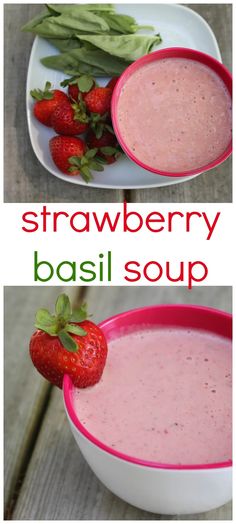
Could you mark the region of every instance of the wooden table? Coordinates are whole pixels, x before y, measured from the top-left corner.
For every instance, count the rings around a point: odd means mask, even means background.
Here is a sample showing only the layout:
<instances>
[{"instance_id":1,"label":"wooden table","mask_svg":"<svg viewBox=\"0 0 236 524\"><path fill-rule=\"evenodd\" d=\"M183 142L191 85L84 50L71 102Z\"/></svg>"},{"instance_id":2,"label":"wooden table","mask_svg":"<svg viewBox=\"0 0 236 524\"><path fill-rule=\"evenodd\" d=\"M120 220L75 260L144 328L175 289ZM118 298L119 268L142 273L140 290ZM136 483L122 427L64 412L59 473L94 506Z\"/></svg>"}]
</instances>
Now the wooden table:
<instances>
[{"instance_id":1,"label":"wooden table","mask_svg":"<svg viewBox=\"0 0 236 524\"><path fill-rule=\"evenodd\" d=\"M120 500L103 486L96 478L83 458L69 428L64 409L61 391L51 386L34 370L28 355L28 343L33 330L34 314L38 307L53 308L56 295L63 290L55 287L5 287L5 507L7 520L202 520L231 520L232 516L230 503L216 510L203 514L171 517L151 514L137 509ZM190 292L182 287L91 287L89 288L71 288L67 291L77 305L82 301L86 300L95 322L104 319L113 314L138 306L159 303L193 303L217 307L227 311L231 311L231 288L217 287L197 287Z\"/></svg>"},{"instance_id":2,"label":"wooden table","mask_svg":"<svg viewBox=\"0 0 236 524\"><path fill-rule=\"evenodd\" d=\"M223 165L190 181L177 185L161 188L129 191L100 189L79 186L68 183L56 178L46 171L38 161L33 152L28 135L25 108L25 94L26 76L31 47L33 39L32 35L20 32L20 27L41 10L43 6L28 4L5 4L5 202L119 202L125 199L129 202L232 202L232 179L231 160L226 161ZM228 4L190 4L191 8L203 16L212 28L218 41L224 63L231 69L231 22L232 6Z\"/></svg>"}]
</instances>

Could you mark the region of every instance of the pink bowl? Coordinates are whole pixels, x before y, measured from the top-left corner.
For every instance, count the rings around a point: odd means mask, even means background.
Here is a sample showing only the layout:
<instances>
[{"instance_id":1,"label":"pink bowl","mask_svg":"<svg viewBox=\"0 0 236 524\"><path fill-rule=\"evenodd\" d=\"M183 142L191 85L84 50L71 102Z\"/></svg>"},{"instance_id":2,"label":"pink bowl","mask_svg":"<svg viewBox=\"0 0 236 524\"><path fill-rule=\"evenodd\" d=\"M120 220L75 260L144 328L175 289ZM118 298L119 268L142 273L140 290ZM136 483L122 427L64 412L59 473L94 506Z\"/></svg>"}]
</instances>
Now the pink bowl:
<instances>
[{"instance_id":1,"label":"pink bowl","mask_svg":"<svg viewBox=\"0 0 236 524\"><path fill-rule=\"evenodd\" d=\"M227 159L232 154L232 140L225 151L217 158L213 161L199 168L183 172L175 173L164 171L151 167L139 160L129 148L120 132L117 114L118 103L121 91L128 78L137 70L144 65L151 62L165 58L184 58L194 60L204 64L213 70L223 81L231 97L232 97L232 76L226 67L210 55L192 49L176 47L159 50L144 56L132 63L123 73L120 77L113 92L111 107L112 122L116 136L123 150L129 158L141 167L153 173L164 176L177 177L193 176L209 170L216 167Z\"/></svg>"},{"instance_id":2,"label":"pink bowl","mask_svg":"<svg viewBox=\"0 0 236 524\"><path fill-rule=\"evenodd\" d=\"M206 307L194 305L178 305L157 305L139 308L122 313L112 317L102 322L100 326L104 333L108 342L113 339L118 337L120 333L136 327L139 329L143 325L171 325L189 328L195 328L205 330L232 339L232 316L222 311ZM137 465L154 468L178 470L193 470L225 468L232 466L232 461L222 462L213 464L181 465L166 464L142 460L136 457L129 456L117 451L103 443L88 431L80 421L77 416L74 409L72 396L74 387L69 376L65 376L63 383L63 390L65 406L70 421L79 432L95 446L115 457Z\"/></svg>"}]
</instances>

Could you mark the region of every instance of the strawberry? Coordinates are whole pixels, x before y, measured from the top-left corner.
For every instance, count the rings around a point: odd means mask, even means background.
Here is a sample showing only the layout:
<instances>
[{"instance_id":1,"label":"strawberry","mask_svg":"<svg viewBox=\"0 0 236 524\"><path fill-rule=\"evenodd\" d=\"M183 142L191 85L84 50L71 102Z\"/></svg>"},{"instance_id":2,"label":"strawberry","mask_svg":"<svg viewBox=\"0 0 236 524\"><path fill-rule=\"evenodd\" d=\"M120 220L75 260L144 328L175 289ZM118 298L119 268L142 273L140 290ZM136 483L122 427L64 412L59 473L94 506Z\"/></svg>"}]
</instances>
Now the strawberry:
<instances>
[{"instance_id":1,"label":"strawberry","mask_svg":"<svg viewBox=\"0 0 236 524\"><path fill-rule=\"evenodd\" d=\"M68 86L68 94L70 98L72 101L76 101L80 100L80 96L83 100L85 96L91 89L92 89L95 83L95 80L89 75L82 75L78 77L75 76L69 79L67 79L62 82L61 81L61 86L65 87Z\"/></svg>"},{"instance_id":2,"label":"strawberry","mask_svg":"<svg viewBox=\"0 0 236 524\"><path fill-rule=\"evenodd\" d=\"M79 99L79 95L80 93L83 99L86 93L81 94L78 87L75 83L75 85L69 85L68 88L68 96L69 96L71 100L73 100L77 101Z\"/></svg>"},{"instance_id":3,"label":"strawberry","mask_svg":"<svg viewBox=\"0 0 236 524\"><path fill-rule=\"evenodd\" d=\"M105 87L94 87L84 98L84 102L87 108L90 113L90 126L92 130L95 134L98 139L102 136L103 132L106 130L113 132L113 130L110 124L110 108L112 93L112 89Z\"/></svg>"},{"instance_id":4,"label":"strawberry","mask_svg":"<svg viewBox=\"0 0 236 524\"><path fill-rule=\"evenodd\" d=\"M86 141L89 147L98 149L97 156L104 160L106 164L111 164L115 162L121 153L117 140L114 134L107 130L103 130L102 134L99 139L94 132L90 130L87 135Z\"/></svg>"},{"instance_id":5,"label":"strawberry","mask_svg":"<svg viewBox=\"0 0 236 524\"><path fill-rule=\"evenodd\" d=\"M100 138L97 138L95 133L91 130L89 130L89 131L86 138L87 145L91 148L99 148L107 146L111 146L115 147L117 144L117 140L115 135L109 131L105 130L103 132Z\"/></svg>"},{"instance_id":6,"label":"strawberry","mask_svg":"<svg viewBox=\"0 0 236 524\"><path fill-rule=\"evenodd\" d=\"M111 89L107 87L95 87L85 95L84 100L85 103L88 110L92 113L96 113L100 115L104 115L106 113L110 111L111 100L112 94L112 89Z\"/></svg>"},{"instance_id":7,"label":"strawberry","mask_svg":"<svg viewBox=\"0 0 236 524\"><path fill-rule=\"evenodd\" d=\"M100 139L105 131L109 131L112 134L114 134L113 128L111 122L110 122L108 114L106 112L103 116L98 113L91 113L90 116L90 129L95 135L97 139Z\"/></svg>"},{"instance_id":8,"label":"strawberry","mask_svg":"<svg viewBox=\"0 0 236 524\"><path fill-rule=\"evenodd\" d=\"M49 140L49 146L52 158L59 170L68 175L81 175L84 180L88 182L93 178L90 172L90 168L97 171L103 171L102 160L96 157L97 149L91 149L86 152L86 143L81 139L76 137L56 136Z\"/></svg>"},{"instance_id":9,"label":"strawberry","mask_svg":"<svg viewBox=\"0 0 236 524\"><path fill-rule=\"evenodd\" d=\"M30 93L31 95L36 101L33 108L34 116L43 124L49 127L53 126L51 122L52 115L56 108L63 102L68 101L67 95L63 92L59 90L51 90L51 83L47 82L43 91L39 89L32 90Z\"/></svg>"},{"instance_id":10,"label":"strawberry","mask_svg":"<svg viewBox=\"0 0 236 524\"><path fill-rule=\"evenodd\" d=\"M106 87L110 88L111 90L112 88L112 92L113 92L116 85L119 79L119 77L114 77L107 83Z\"/></svg>"},{"instance_id":11,"label":"strawberry","mask_svg":"<svg viewBox=\"0 0 236 524\"><path fill-rule=\"evenodd\" d=\"M37 370L48 380L53 384L62 389L63 379L65 374L69 375L75 387L84 388L96 384L101 378L106 361L107 353L107 344L103 333L99 327L89 320L86 320L87 316L85 304L78 310L72 311L69 299L67 295L63 294L58 297L55 308L55 315L51 315L49 311L45 309L41 309L37 312L35 325L38 330L31 336L29 348L32 361Z\"/></svg>"},{"instance_id":12,"label":"strawberry","mask_svg":"<svg viewBox=\"0 0 236 524\"><path fill-rule=\"evenodd\" d=\"M101 157L105 162L105 163L109 165L114 163L120 157L121 153L121 151L119 147L115 147L105 146L99 149L98 157Z\"/></svg>"},{"instance_id":13,"label":"strawberry","mask_svg":"<svg viewBox=\"0 0 236 524\"><path fill-rule=\"evenodd\" d=\"M70 136L77 135L84 133L88 128L88 124L89 118L86 114L82 102L78 104L76 103L71 104L68 98L67 101L63 102L60 106L57 106L52 116L52 126L58 134Z\"/></svg>"}]
</instances>

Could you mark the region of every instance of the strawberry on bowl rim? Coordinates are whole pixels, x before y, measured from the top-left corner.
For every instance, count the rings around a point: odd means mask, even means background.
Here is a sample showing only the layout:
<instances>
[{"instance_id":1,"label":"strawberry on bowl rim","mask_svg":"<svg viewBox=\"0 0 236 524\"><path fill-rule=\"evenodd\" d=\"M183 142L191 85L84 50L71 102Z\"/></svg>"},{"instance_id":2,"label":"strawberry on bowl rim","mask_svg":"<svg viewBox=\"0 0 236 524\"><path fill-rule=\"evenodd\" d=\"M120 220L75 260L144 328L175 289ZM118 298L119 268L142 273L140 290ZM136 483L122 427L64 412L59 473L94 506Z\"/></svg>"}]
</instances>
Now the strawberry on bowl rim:
<instances>
[{"instance_id":1,"label":"strawberry on bowl rim","mask_svg":"<svg viewBox=\"0 0 236 524\"><path fill-rule=\"evenodd\" d=\"M69 375L75 387L82 388L94 385L100 380L106 363L107 353L107 343L104 335L101 329L94 323L88 319L86 304L84 304L78 309L72 309L69 298L65 293L58 296L55 306L55 314L51 314L47 309L42 308L37 311L35 321L36 330L32 335L30 339L29 350L31 359L38 372L52 384L62 389L64 374Z\"/></svg>"}]
</instances>

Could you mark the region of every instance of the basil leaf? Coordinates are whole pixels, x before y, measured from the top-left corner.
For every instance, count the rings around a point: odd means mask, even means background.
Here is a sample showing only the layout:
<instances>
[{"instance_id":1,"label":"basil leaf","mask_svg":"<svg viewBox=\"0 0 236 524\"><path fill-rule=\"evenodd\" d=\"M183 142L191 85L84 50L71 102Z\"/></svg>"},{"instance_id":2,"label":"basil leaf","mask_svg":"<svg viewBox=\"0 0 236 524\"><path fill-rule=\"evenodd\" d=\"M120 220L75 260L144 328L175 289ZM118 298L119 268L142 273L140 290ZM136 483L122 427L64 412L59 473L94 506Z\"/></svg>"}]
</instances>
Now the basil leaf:
<instances>
[{"instance_id":1,"label":"basil leaf","mask_svg":"<svg viewBox=\"0 0 236 524\"><path fill-rule=\"evenodd\" d=\"M131 62L148 53L162 41L160 35L147 36L134 34L139 29L149 29L153 28L138 25L132 16L116 13L113 4L48 4L42 14L32 20L21 29L25 31L30 31L45 38L59 50L59 55L45 57L41 59L41 63L47 67L64 72L69 75L112 76L119 76ZM83 85L84 78L81 82L81 92L89 91L88 82Z\"/></svg>"},{"instance_id":2,"label":"basil leaf","mask_svg":"<svg viewBox=\"0 0 236 524\"><path fill-rule=\"evenodd\" d=\"M21 28L22 31L29 32L33 32L33 31L44 19L49 17L50 15L50 13L49 12L45 10L40 14L35 17Z\"/></svg>"},{"instance_id":3,"label":"basil leaf","mask_svg":"<svg viewBox=\"0 0 236 524\"><path fill-rule=\"evenodd\" d=\"M75 34L75 31L72 29L61 25L56 22L56 18L52 17L49 17L44 19L41 23L34 27L31 31L32 32L37 35L46 38L54 38L67 39L71 37Z\"/></svg>"},{"instance_id":4,"label":"basil leaf","mask_svg":"<svg viewBox=\"0 0 236 524\"><path fill-rule=\"evenodd\" d=\"M56 26L55 30L57 30L57 26L61 26L68 29L74 34L81 31L84 33L101 33L105 32L109 30L109 26L103 18L97 15L92 12L84 10L80 10L79 15L74 15L71 13L68 14L64 13L59 16L53 17L49 20Z\"/></svg>"},{"instance_id":5,"label":"basil leaf","mask_svg":"<svg viewBox=\"0 0 236 524\"><path fill-rule=\"evenodd\" d=\"M81 41L85 41L90 43L102 50L110 54L114 57L122 58L128 61L133 61L148 53L152 50L154 46L159 44L161 41L160 35L151 36L141 35L120 35L116 36L108 35L78 35L78 37Z\"/></svg>"},{"instance_id":6,"label":"basil leaf","mask_svg":"<svg viewBox=\"0 0 236 524\"><path fill-rule=\"evenodd\" d=\"M107 23L109 25L110 29L112 29L118 33L124 34L131 33L131 34L136 32L140 29L144 27L143 26L139 26L134 18L128 15L113 13L103 13L103 18ZM145 28L149 30L153 30L155 29L151 26L146 26Z\"/></svg>"},{"instance_id":7,"label":"basil leaf","mask_svg":"<svg viewBox=\"0 0 236 524\"><path fill-rule=\"evenodd\" d=\"M70 13L63 13L55 16L45 17L38 24L34 24L31 31L41 36L51 38L69 38L79 32L91 34L100 34L109 31L109 26L105 20L100 16L90 11L83 10L81 9L77 15L73 14L73 8Z\"/></svg>"},{"instance_id":8,"label":"basil leaf","mask_svg":"<svg viewBox=\"0 0 236 524\"><path fill-rule=\"evenodd\" d=\"M58 49L61 53L68 52L73 49L76 49L80 47L80 43L77 38L73 38L73 37L65 39L49 38L47 36L47 41L52 45Z\"/></svg>"},{"instance_id":9,"label":"basil leaf","mask_svg":"<svg viewBox=\"0 0 236 524\"><path fill-rule=\"evenodd\" d=\"M71 15L72 16L77 16L83 11L108 12L114 12L114 7L113 5L108 3L109 4L47 4L48 8L56 13L63 14L61 13L66 13Z\"/></svg>"},{"instance_id":10,"label":"basil leaf","mask_svg":"<svg viewBox=\"0 0 236 524\"><path fill-rule=\"evenodd\" d=\"M78 47L77 49L73 49L69 52L42 58L41 63L47 67L65 72L72 75L78 75L81 73L88 73L94 76L119 76L130 63L118 57L113 56L101 50L97 49L91 51L85 47Z\"/></svg>"}]
</instances>

